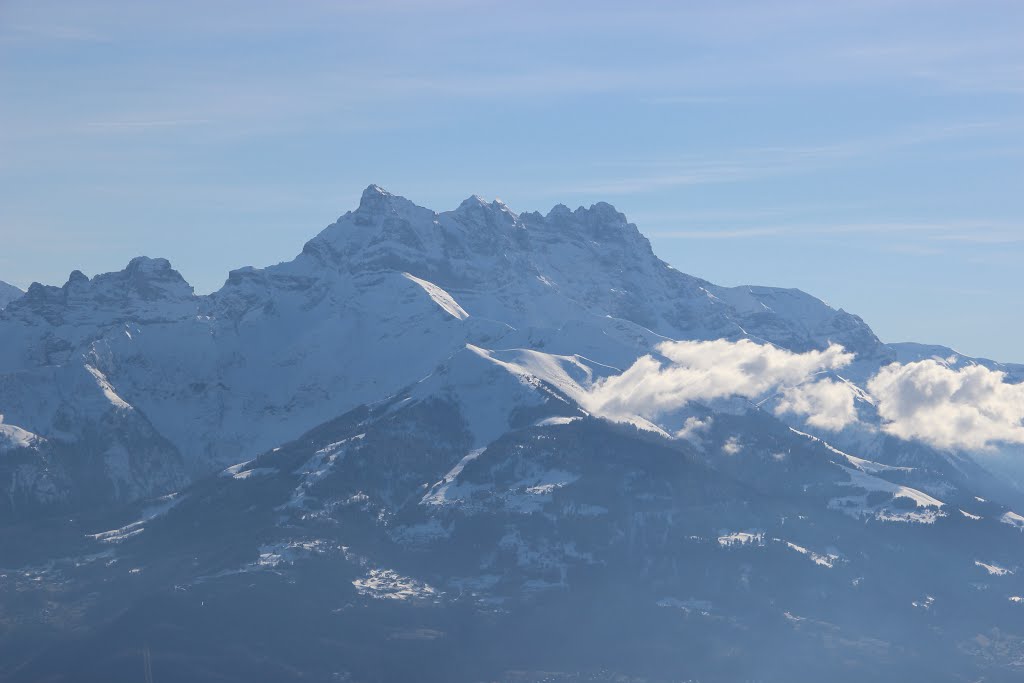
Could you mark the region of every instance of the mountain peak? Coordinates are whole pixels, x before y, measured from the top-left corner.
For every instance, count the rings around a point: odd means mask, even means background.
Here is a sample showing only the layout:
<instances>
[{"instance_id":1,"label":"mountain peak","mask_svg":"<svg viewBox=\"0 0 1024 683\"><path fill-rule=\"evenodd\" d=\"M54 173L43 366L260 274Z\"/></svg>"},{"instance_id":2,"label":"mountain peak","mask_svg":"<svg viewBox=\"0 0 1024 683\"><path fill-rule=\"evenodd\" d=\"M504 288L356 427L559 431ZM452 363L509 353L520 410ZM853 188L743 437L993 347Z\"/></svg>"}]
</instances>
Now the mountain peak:
<instances>
[{"instance_id":1,"label":"mountain peak","mask_svg":"<svg viewBox=\"0 0 1024 683\"><path fill-rule=\"evenodd\" d=\"M521 214L520 218L530 227L537 227L550 233L557 234L567 233L583 235L589 240L605 245L612 245L646 259L654 256L648 241L633 224L628 222L627 218L613 206L605 202L599 202L588 207L581 206L572 211L564 204L557 204L544 216L538 213Z\"/></svg>"},{"instance_id":2,"label":"mountain peak","mask_svg":"<svg viewBox=\"0 0 1024 683\"><path fill-rule=\"evenodd\" d=\"M556 220L568 217L572 215L572 211L565 204L559 203L551 208L545 217L548 220Z\"/></svg>"},{"instance_id":3,"label":"mountain peak","mask_svg":"<svg viewBox=\"0 0 1024 683\"><path fill-rule=\"evenodd\" d=\"M479 195L475 194L464 200L451 214L460 219L481 220L490 225L505 224L514 224L518 219L518 215L512 211L501 201L496 199L489 203Z\"/></svg>"},{"instance_id":4,"label":"mountain peak","mask_svg":"<svg viewBox=\"0 0 1024 683\"><path fill-rule=\"evenodd\" d=\"M174 272L169 261L164 258L152 258L145 256L138 256L131 259L125 269L125 272L132 273L159 274Z\"/></svg>"},{"instance_id":5,"label":"mountain peak","mask_svg":"<svg viewBox=\"0 0 1024 683\"><path fill-rule=\"evenodd\" d=\"M415 219L420 220L434 215L433 211L419 206L406 198L389 192L378 185L372 183L363 191L358 208L346 216L351 215L355 224L361 226L378 225L382 218L387 216L398 217L403 220Z\"/></svg>"},{"instance_id":6,"label":"mountain peak","mask_svg":"<svg viewBox=\"0 0 1024 683\"><path fill-rule=\"evenodd\" d=\"M296 260L267 268L233 271L224 289L213 296L231 320L250 310L275 310L285 292L309 299L302 304L312 306L338 287L351 287L351 277L369 276L375 283L384 273L410 273L452 294L470 310L489 311L495 321L507 313L521 323L517 311L542 309L535 287L552 296L542 305L559 310L580 306L590 314L622 318L666 336L680 337L727 336L740 330L801 349L816 347L831 338L847 342L859 353L872 350L879 342L861 320L837 312L808 297L771 296L767 293L735 292L706 283L670 268L655 255L647 238L612 205L604 201L571 209L559 203L545 215L535 212L516 214L503 202L471 195L454 209L437 213L373 184L364 189L358 209L348 212L307 243ZM521 300L501 314L517 295Z\"/></svg>"},{"instance_id":7,"label":"mountain peak","mask_svg":"<svg viewBox=\"0 0 1024 683\"><path fill-rule=\"evenodd\" d=\"M394 194L375 184L370 184L362 193L356 213L375 215L385 213L391 208L412 203L403 197Z\"/></svg>"},{"instance_id":8,"label":"mountain peak","mask_svg":"<svg viewBox=\"0 0 1024 683\"><path fill-rule=\"evenodd\" d=\"M612 205L606 202L601 201L591 205L588 210L580 206L575 213L588 213L593 216L626 222L626 217Z\"/></svg>"},{"instance_id":9,"label":"mountain peak","mask_svg":"<svg viewBox=\"0 0 1024 683\"><path fill-rule=\"evenodd\" d=\"M194 292L193 288L171 265L167 259L139 256L130 260L125 269L119 273L115 273L98 276L93 280L94 284L118 283L126 285L137 293L142 299L181 298L191 298Z\"/></svg>"},{"instance_id":10,"label":"mountain peak","mask_svg":"<svg viewBox=\"0 0 1024 683\"><path fill-rule=\"evenodd\" d=\"M471 210L480 207L484 207L488 206L486 200L478 194L473 194L461 202L459 206L456 210L456 212L467 210Z\"/></svg>"},{"instance_id":11,"label":"mountain peak","mask_svg":"<svg viewBox=\"0 0 1024 683\"><path fill-rule=\"evenodd\" d=\"M84 274L81 270L75 269L69 274L67 284L66 282L65 287L67 287L79 283L84 283L89 281L88 276Z\"/></svg>"},{"instance_id":12,"label":"mountain peak","mask_svg":"<svg viewBox=\"0 0 1024 683\"><path fill-rule=\"evenodd\" d=\"M382 198L390 197L394 196L379 185L375 184L369 184L363 191L361 195L360 205L362 206L365 203L370 203L378 201Z\"/></svg>"},{"instance_id":13,"label":"mountain peak","mask_svg":"<svg viewBox=\"0 0 1024 683\"><path fill-rule=\"evenodd\" d=\"M132 259L123 270L100 274L90 278L79 270L72 271L64 285L59 287L33 283L25 296L12 301L4 310L18 316L41 317L55 325L69 323L91 325L114 320L131 319L140 321L176 319L193 314L197 302L193 289L166 259L140 256Z\"/></svg>"},{"instance_id":14,"label":"mountain peak","mask_svg":"<svg viewBox=\"0 0 1024 683\"><path fill-rule=\"evenodd\" d=\"M603 221L627 224L626 216L620 212L611 204L602 201L591 205L589 208L580 206L573 210L564 204L560 203L551 208L545 218L549 220L561 221L574 219L582 221L594 222Z\"/></svg>"}]
</instances>

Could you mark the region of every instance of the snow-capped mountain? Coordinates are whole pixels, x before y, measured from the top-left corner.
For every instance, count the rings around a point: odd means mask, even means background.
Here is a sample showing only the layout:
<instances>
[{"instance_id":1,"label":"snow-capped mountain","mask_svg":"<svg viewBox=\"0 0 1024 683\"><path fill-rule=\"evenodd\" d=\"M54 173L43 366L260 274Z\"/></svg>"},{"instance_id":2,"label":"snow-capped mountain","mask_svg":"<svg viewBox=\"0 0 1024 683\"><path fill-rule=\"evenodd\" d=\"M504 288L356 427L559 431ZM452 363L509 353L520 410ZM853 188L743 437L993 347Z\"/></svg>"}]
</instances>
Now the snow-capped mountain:
<instances>
[{"instance_id":1,"label":"snow-capped mountain","mask_svg":"<svg viewBox=\"0 0 1024 683\"><path fill-rule=\"evenodd\" d=\"M801 351L838 340L865 358L888 358L890 354L858 317L831 309L803 292L765 288L720 288L677 271L655 257L646 239L607 203L573 211L559 205L547 214L515 214L501 203L469 198L457 210L438 214L371 185L358 206L311 240L294 260L267 268L233 270L221 291L198 297L164 259L135 258L124 271L87 278L76 270L62 288L34 285L0 317L4 420L42 438L72 438L86 426L61 420L60 434L54 432L56 415L64 407L55 376L89 373L96 386L79 388L76 403L88 393L100 406L130 406L177 449L190 476L205 474L271 447L362 403L382 400L422 377L469 342L487 348L533 348L556 354L577 354L620 368L664 338L700 339L756 337Z\"/></svg>"},{"instance_id":2,"label":"snow-capped mountain","mask_svg":"<svg viewBox=\"0 0 1024 683\"><path fill-rule=\"evenodd\" d=\"M940 680L1012 680L1023 661L1020 492L969 454L967 431L1006 436L988 424L922 436L924 416L905 400L902 372L988 373L978 380L1012 392L1024 368L970 359L942 347L882 344L862 320L799 291L761 287L720 288L659 261L635 226L608 204L523 214L473 196L453 211L437 213L370 185L356 208L312 238L292 261L233 271L220 291L199 297L165 259L136 258L122 271L89 278L76 271L62 288L35 284L0 313L0 479L7 555L0 562L1 631L20 634L0 647L0 677L30 681L75 675L127 680L137 668L137 648L152 647L153 668L173 680L627 680L884 680L931 675Z\"/></svg>"}]
</instances>

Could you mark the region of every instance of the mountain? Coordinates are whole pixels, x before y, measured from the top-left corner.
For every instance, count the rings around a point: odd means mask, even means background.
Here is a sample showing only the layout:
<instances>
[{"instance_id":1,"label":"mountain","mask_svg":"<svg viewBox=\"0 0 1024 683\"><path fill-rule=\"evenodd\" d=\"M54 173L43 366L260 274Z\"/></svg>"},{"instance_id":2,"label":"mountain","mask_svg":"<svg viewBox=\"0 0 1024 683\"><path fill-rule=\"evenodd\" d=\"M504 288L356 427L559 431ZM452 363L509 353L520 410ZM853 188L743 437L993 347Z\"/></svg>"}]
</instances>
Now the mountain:
<instances>
[{"instance_id":1,"label":"mountain","mask_svg":"<svg viewBox=\"0 0 1024 683\"><path fill-rule=\"evenodd\" d=\"M164 259L135 258L123 271L88 278L76 271L61 288L36 284L0 313L0 465L4 551L0 573L0 678L7 680L135 680L141 669L155 680L700 681L765 680L1015 680L1024 660L1021 492L967 447L977 425L931 435L903 373L968 373L1013 392L1023 370L932 346L883 344L861 319L797 290L716 286L659 261L639 230L608 204L519 215L500 202L471 197L453 211L437 213L370 185L357 207L309 241L295 259L271 267L234 270L219 291L200 297Z\"/></svg>"},{"instance_id":2,"label":"mountain","mask_svg":"<svg viewBox=\"0 0 1024 683\"><path fill-rule=\"evenodd\" d=\"M113 411L108 420L132 418L135 431L153 432L151 451L161 453L165 477L135 477L129 473L150 466L131 462L110 469L122 498L171 491L186 477L202 476L270 448L360 404L384 399L426 374L465 345L543 349L554 354L579 354L621 368L665 337L691 339L737 338L753 335L793 349L817 348L834 339L870 358L892 355L858 317L831 309L803 292L765 288L720 288L677 271L655 257L646 239L607 203L573 211L559 205L546 215L517 215L503 205L470 197L457 210L438 214L372 186L364 192L359 206L309 241L296 259L270 268L234 270L220 291L199 297L165 259L136 258L123 271L87 278L76 270L62 288L33 285L0 316L0 334L7 342L0 352L5 421L50 442L82 441L95 430L96 414ZM96 404L91 414L65 420L68 393L53 390L60 385L76 385L75 401ZM91 458L111 460L107 443L85 447ZM63 495L74 499L83 487L74 487ZM66 476L59 465L47 477Z\"/></svg>"},{"instance_id":3,"label":"mountain","mask_svg":"<svg viewBox=\"0 0 1024 683\"><path fill-rule=\"evenodd\" d=\"M18 288L0 280L0 311L11 301L21 296L25 293Z\"/></svg>"}]
</instances>

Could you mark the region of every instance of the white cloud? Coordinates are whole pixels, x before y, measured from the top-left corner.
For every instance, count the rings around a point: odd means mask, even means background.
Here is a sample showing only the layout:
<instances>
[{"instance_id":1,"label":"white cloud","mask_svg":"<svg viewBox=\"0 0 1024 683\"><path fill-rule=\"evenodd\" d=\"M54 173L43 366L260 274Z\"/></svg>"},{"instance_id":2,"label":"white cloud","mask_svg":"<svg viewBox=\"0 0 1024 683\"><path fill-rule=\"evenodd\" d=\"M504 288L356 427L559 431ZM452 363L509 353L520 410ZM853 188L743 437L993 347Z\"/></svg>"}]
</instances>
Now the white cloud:
<instances>
[{"instance_id":1,"label":"white cloud","mask_svg":"<svg viewBox=\"0 0 1024 683\"><path fill-rule=\"evenodd\" d=\"M656 347L657 355L644 355L621 374L597 381L580 400L590 412L615 420L653 422L692 403L739 397L754 400L775 395L774 414L802 416L809 427L837 431L859 421L855 400L858 390L846 382L817 377L823 372L847 366L855 357L838 345L801 354L748 340L664 342ZM936 360L926 360L905 364L893 363L881 369L866 384L867 393L876 405L882 431L905 440L917 440L942 449L982 450L998 444L1024 444L1024 384L1007 384L1005 373L977 365L954 369ZM675 436L700 442L711 421L689 416Z\"/></svg>"},{"instance_id":2,"label":"white cloud","mask_svg":"<svg viewBox=\"0 0 1024 683\"><path fill-rule=\"evenodd\" d=\"M932 359L902 365L892 364L881 369L867 384L868 391L875 399L885 432L905 440L918 439L939 448L986 449L997 443L1024 443L1024 384L1008 384L1004 373L976 365L954 370Z\"/></svg>"},{"instance_id":3,"label":"white cloud","mask_svg":"<svg viewBox=\"0 0 1024 683\"><path fill-rule=\"evenodd\" d=\"M685 420L683 427L674 434L676 438L687 440L699 444L703 443L703 436L712 425L713 418L709 417L703 420L695 416L691 416Z\"/></svg>"},{"instance_id":4,"label":"white cloud","mask_svg":"<svg viewBox=\"0 0 1024 683\"><path fill-rule=\"evenodd\" d=\"M840 140L814 145L773 146L736 149L724 155L696 156L650 160L642 164L631 161L602 165L646 168L646 174L629 173L576 186L558 188L557 194L575 193L595 195L633 194L701 184L739 182L787 174L799 174L844 164L851 160L889 154L908 147L934 144L945 140L995 134L1008 127L1015 129L1017 122L993 121L974 121L907 128L882 135ZM706 237L716 234L714 230L675 230L657 234L679 237ZM765 230L779 232L792 232L793 226L768 226ZM751 226L745 229L758 235L763 226ZM859 230L857 226L837 226L840 231ZM802 230L819 231L817 224L804 226ZM870 231L884 231L884 227L867 226Z\"/></svg>"},{"instance_id":5,"label":"white cloud","mask_svg":"<svg viewBox=\"0 0 1024 683\"><path fill-rule=\"evenodd\" d=\"M585 398L587 410L616 420L636 416L651 419L678 409L693 401L705 401L736 396L752 399L781 389L785 390L808 382L816 373L840 368L850 363L854 356L835 343L822 351L814 350L804 353L795 353L769 345L763 345L747 340L737 340L664 342L656 349L666 362L649 355L641 357L622 374L601 380L595 384ZM835 399L827 391L808 395L798 404L795 397L790 402L794 413L802 405L827 406L831 414L827 421L834 421L837 412Z\"/></svg>"},{"instance_id":6,"label":"white cloud","mask_svg":"<svg viewBox=\"0 0 1024 683\"><path fill-rule=\"evenodd\" d=\"M782 398L775 408L775 413L779 415L789 413L807 416L806 425L834 431L840 430L856 421L857 415L854 403L855 391L846 383L827 380L787 388L782 391Z\"/></svg>"}]
</instances>

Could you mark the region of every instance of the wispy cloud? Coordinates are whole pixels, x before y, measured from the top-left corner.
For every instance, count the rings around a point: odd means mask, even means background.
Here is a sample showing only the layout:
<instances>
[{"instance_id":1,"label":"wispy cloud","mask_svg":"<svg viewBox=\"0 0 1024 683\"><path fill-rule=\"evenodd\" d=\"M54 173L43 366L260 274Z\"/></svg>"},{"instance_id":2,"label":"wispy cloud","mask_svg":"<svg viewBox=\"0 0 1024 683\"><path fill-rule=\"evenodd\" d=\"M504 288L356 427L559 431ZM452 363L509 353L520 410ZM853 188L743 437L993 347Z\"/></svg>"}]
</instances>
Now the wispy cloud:
<instances>
[{"instance_id":1,"label":"wispy cloud","mask_svg":"<svg viewBox=\"0 0 1024 683\"><path fill-rule=\"evenodd\" d=\"M672 95L655 96L642 98L642 102L658 105L706 105L721 104L735 101L736 97L692 94L676 94Z\"/></svg>"},{"instance_id":2,"label":"wispy cloud","mask_svg":"<svg viewBox=\"0 0 1024 683\"><path fill-rule=\"evenodd\" d=\"M211 119L154 119L150 120L93 121L86 124L86 127L107 130L135 130L155 128L170 128L174 127L199 125L211 123Z\"/></svg>"},{"instance_id":3,"label":"wispy cloud","mask_svg":"<svg viewBox=\"0 0 1024 683\"><path fill-rule=\"evenodd\" d=\"M1024 223L1011 231L999 229L990 230L985 227L978 228L976 232L969 232L954 234L946 234L932 235L931 239L941 241L969 243L991 245L1000 245L1024 243Z\"/></svg>"},{"instance_id":4,"label":"wispy cloud","mask_svg":"<svg viewBox=\"0 0 1024 683\"><path fill-rule=\"evenodd\" d=\"M706 239L717 240L746 239L754 237L772 237L787 234L795 234L794 228L790 226L765 226L761 227L682 230L659 230L647 231L647 234L653 237L662 237L684 239Z\"/></svg>"},{"instance_id":5,"label":"wispy cloud","mask_svg":"<svg viewBox=\"0 0 1024 683\"><path fill-rule=\"evenodd\" d=\"M82 43L97 43L106 41L104 35L90 27L53 23L27 24L8 24L0 28L0 44L15 45L19 43L36 43L43 41Z\"/></svg>"},{"instance_id":6,"label":"wispy cloud","mask_svg":"<svg viewBox=\"0 0 1024 683\"><path fill-rule=\"evenodd\" d=\"M608 166L618 165L626 168L645 167L651 172L641 175L629 175L560 188L560 192L568 194L593 194L608 195L650 192L691 185L747 181L777 175L808 172L868 157L883 155L903 148L942 142L951 139L1017 128L1022 124L1018 119L999 121L981 121L919 126L882 135L839 141L818 145L768 146L737 150L717 157L690 157L642 161L607 162Z\"/></svg>"},{"instance_id":7,"label":"wispy cloud","mask_svg":"<svg viewBox=\"0 0 1024 683\"><path fill-rule=\"evenodd\" d=\"M700 229L662 230L649 231L649 235L665 238L723 240L762 237L791 236L798 237L852 235L904 235L937 242L970 242L982 244L998 244L1024 242L1024 226L1014 226L982 220L975 220L897 222L880 220L871 222L841 223L809 222L801 224L783 224L732 228L728 227ZM919 243L906 248L920 248Z\"/></svg>"}]
</instances>

